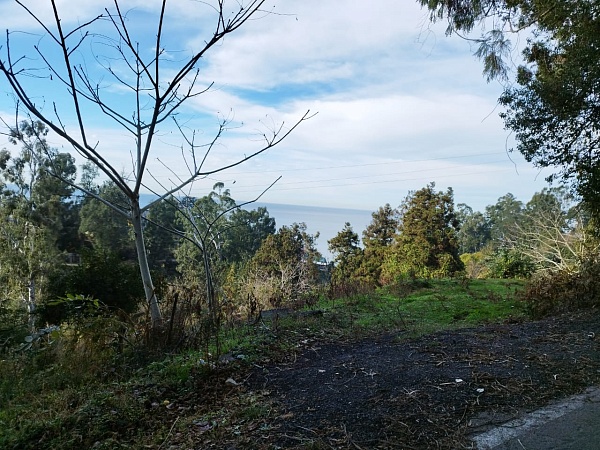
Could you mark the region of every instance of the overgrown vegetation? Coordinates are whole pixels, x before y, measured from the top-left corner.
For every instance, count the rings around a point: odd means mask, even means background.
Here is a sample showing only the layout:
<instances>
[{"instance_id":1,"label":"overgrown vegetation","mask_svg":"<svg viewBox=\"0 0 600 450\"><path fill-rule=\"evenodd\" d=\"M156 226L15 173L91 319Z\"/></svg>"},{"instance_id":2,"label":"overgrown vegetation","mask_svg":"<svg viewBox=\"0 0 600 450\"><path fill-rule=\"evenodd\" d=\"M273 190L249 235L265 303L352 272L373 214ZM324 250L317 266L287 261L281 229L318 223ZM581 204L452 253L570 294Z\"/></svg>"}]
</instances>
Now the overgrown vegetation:
<instances>
[{"instance_id":1,"label":"overgrown vegetation","mask_svg":"<svg viewBox=\"0 0 600 450\"><path fill-rule=\"evenodd\" d=\"M130 448L160 447L175 435L200 430L216 442L222 434L268 422L272 410L257 394L229 396L251 367L259 367L267 361L287 361L312 342L344 342L392 332L404 339L496 321L515 321L598 305L597 234L584 209L571 207L559 191L545 191L524 205L508 194L480 215L463 204L455 211L452 190L436 192L433 184L409 194L397 210L387 205L379 209L360 238L349 223L328 243L335 260L324 265L316 244L318 235L310 235L305 224L277 227L265 208L241 209L221 182L204 198L170 198L150 209L146 218L146 237L164 321L160 329L153 326L126 221L92 197L68 198L58 185L46 183L45 173L3 153L3 180L32 178L36 191L3 189L0 199L4 238L0 254L0 275L4 281L0 303L0 419L2 448L114 448L117 444ZM56 207L39 216L32 195L53 195ZM99 198L114 193L109 183L97 190ZM93 190L94 173L84 168L85 178ZM537 239L530 238L534 228L547 225ZM458 255L468 248L476 252Z\"/></svg>"},{"instance_id":2,"label":"overgrown vegetation","mask_svg":"<svg viewBox=\"0 0 600 450\"><path fill-rule=\"evenodd\" d=\"M30 339L31 347L12 346L5 348L0 366L0 425L0 447L25 449L42 447L63 448L113 448L117 445L133 448L158 447L176 433L192 433L200 428L218 440L220 432L230 433L269 418L270 406L255 395L229 397L248 369L272 360L291 360L306 342L327 341L346 341L398 330L406 339L438 330L470 326L486 322L524 319L524 308L515 295L523 286L522 282L470 280L409 281L379 289L363 289L342 297L322 297L313 307L280 316L260 317L223 328L220 333L221 358L216 362L212 357L216 349L214 345L167 354L149 349L140 335L141 329L110 314L97 302L89 303L87 309L47 334Z\"/></svg>"}]
</instances>

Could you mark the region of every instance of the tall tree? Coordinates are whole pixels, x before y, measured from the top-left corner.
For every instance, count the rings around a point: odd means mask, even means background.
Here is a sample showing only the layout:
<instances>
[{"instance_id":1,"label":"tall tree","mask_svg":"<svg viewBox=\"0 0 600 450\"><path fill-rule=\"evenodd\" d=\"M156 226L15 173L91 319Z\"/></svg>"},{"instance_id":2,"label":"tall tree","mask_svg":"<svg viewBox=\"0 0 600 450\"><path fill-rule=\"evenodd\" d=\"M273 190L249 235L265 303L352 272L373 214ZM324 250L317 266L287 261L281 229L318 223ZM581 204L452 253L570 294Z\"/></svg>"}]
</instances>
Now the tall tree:
<instances>
[{"instance_id":1,"label":"tall tree","mask_svg":"<svg viewBox=\"0 0 600 450\"><path fill-rule=\"evenodd\" d=\"M43 287L49 271L57 266L60 259L61 243L70 230L66 230L67 225L72 218L72 188L60 179L73 180L76 175L76 168L72 157L49 147L45 137L47 129L42 123L25 121L8 137L13 144L22 144L20 151L13 156L6 150L0 152L0 175L3 180L0 184L4 187L0 193L0 207L2 243L0 269L9 280L4 286L12 285L19 292L27 291L27 295L23 296L30 312L35 312L39 292ZM19 139L15 138L14 133L19 133ZM53 173L59 174L58 178L51 175Z\"/></svg>"},{"instance_id":2,"label":"tall tree","mask_svg":"<svg viewBox=\"0 0 600 450\"><path fill-rule=\"evenodd\" d=\"M344 227L338 234L328 241L328 248L334 257L334 269L332 275L333 281L344 281L349 279L354 276L360 264L363 253L360 247L360 241L357 233L355 233L350 223L346 222Z\"/></svg>"},{"instance_id":3,"label":"tall tree","mask_svg":"<svg viewBox=\"0 0 600 450\"><path fill-rule=\"evenodd\" d=\"M501 115L507 128L515 133L517 144L516 149L538 167L552 167L556 172L548 180L561 179L572 186L596 216L600 218L600 104L598 100L600 93L600 5L597 1L577 0L418 0L431 11L432 20L447 19L449 33L471 33L476 25L482 25L483 34L474 38L480 46L476 54L483 59L485 72L488 79L500 77L508 79L508 65L506 58L512 48L508 35L523 32L528 33L523 53L523 60L516 73L516 83L509 83L499 102L507 108Z\"/></svg>"},{"instance_id":4,"label":"tall tree","mask_svg":"<svg viewBox=\"0 0 600 450\"><path fill-rule=\"evenodd\" d=\"M506 194L497 200L496 204L487 206L485 214L490 226L490 232L492 240L492 244L494 248L502 247L507 241L516 223L522 219L523 204L511 193Z\"/></svg>"},{"instance_id":5,"label":"tall tree","mask_svg":"<svg viewBox=\"0 0 600 450\"><path fill-rule=\"evenodd\" d=\"M435 183L431 183L425 187L408 195L401 206L401 219L394 245L388 254L382 270L382 277L390 281L402 276L408 276L422 278L451 276L463 269L463 264L459 257L458 237L459 223L454 210L453 192L451 188L446 191L435 192Z\"/></svg>"},{"instance_id":6,"label":"tall tree","mask_svg":"<svg viewBox=\"0 0 600 450\"><path fill-rule=\"evenodd\" d=\"M381 270L386 254L393 243L397 233L397 228L399 224L399 212L388 203L381 207L376 211L372 213L372 221L363 232L363 239L364 251L361 260L361 266L357 274L360 278L369 283L377 285L380 284Z\"/></svg>"},{"instance_id":7,"label":"tall tree","mask_svg":"<svg viewBox=\"0 0 600 450\"><path fill-rule=\"evenodd\" d=\"M477 252L481 250L488 244L491 239L491 227L488 219L479 211L475 211L467 205L462 203L457 205L457 217L460 223L460 229L458 233L459 246L459 250L461 254Z\"/></svg>"},{"instance_id":8,"label":"tall tree","mask_svg":"<svg viewBox=\"0 0 600 450\"><path fill-rule=\"evenodd\" d=\"M121 1L115 0L101 14L71 22L64 17L58 1L50 0L51 10L47 16L45 9L29 7L19 0L14 0L39 28L36 33L7 33L7 39L0 55L0 70L18 101L18 109L24 108L30 116L40 121L116 186L128 200L125 207L97 198L131 222L140 271L153 324L159 324L162 317L150 271L143 233L143 214L155 203L161 201L201 178L241 164L278 144L301 122L308 118L308 112L289 128L276 127L262 134L264 139L257 149L211 168L207 162L209 155L228 128L229 119L221 120L211 138L200 144L186 117L184 105L208 90L212 83L202 84L200 73L206 55L214 47L221 44L225 37L238 30L257 16L264 15L264 0L200 2L196 6L203 9L203 15L212 17L213 23L205 39L194 40L195 48L188 49L184 58L173 58L174 43L169 41L169 30L183 26L184 17L177 17L167 0L123 12ZM176 146L182 148L187 175L173 174L171 185L163 185L157 199L144 207L140 203L140 193L150 179L158 175L149 169L156 147L156 138L160 130L166 138L168 130L182 139ZM89 127L98 121L98 114L111 121L130 137L130 147L123 150L133 163L124 175L117 160L111 160L112 142L97 141ZM155 37L150 44L145 40L148 34ZM148 12L156 14L154 21L149 20ZM38 60L31 60L30 55L39 55ZM44 97L38 97L38 91L44 91ZM169 120L174 119L174 124L170 129ZM143 20L143 26L138 27L139 20Z\"/></svg>"}]
</instances>

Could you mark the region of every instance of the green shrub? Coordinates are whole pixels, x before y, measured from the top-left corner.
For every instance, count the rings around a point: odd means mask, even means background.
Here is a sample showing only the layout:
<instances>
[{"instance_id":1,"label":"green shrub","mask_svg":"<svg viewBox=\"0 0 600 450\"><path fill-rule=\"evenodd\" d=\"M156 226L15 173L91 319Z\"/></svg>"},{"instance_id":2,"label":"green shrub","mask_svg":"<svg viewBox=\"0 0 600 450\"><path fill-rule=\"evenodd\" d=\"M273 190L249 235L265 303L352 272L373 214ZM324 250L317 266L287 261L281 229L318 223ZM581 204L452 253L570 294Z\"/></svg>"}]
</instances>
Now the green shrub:
<instances>
[{"instance_id":1,"label":"green shrub","mask_svg":"<svg viewBox=\"0 0 600 450\"><path fill-rule=\"evenodd\" d=\"M487 256L485 252L479 251L480 252L462 254L460 257L465 267L465 276L472 279L483 279L487 278L489 274L489 270L486 261Z\"/></svg>"},{"instance_id":2,"label":"green shrub","mask_svg":"<svg viewBox=\"0 0 600 450\"><path fill-rule=\"evenodd\" d=\"M124 261L117 254L96 250L85 250L81 256L81 262L78 266L70 267L66 270L50 277L47 299L40 308L40 312L43 322L59 323L68 317L74 311L71 304L64 302L57 302L57 300L71 295L96 299L110 309L118 309L129 313L135 311L140 301L144 296L143 286L137 264L130 261Z\"/></svg>"},{"instance_id":3,"label":"green shrub","mask_svg":"<svg viewBox=\"0 0 600 450\"><path fill-rule=\"evenodd\" d=\"M509 279L507 278L526 279L531 277L535 271L535 266L531 259L516 249L500 249L487 261L488 271L488 276L492 278Z\"/></svg>"}]
</instances>

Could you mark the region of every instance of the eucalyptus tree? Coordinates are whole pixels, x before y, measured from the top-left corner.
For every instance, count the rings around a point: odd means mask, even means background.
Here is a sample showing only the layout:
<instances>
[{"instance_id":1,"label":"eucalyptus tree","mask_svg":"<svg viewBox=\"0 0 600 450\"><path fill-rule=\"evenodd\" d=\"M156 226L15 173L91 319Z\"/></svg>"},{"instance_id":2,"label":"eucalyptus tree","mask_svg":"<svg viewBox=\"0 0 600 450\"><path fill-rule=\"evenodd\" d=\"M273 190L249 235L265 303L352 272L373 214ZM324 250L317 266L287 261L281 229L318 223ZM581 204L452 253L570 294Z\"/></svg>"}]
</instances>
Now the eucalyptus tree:
<instances>
[{"instance_id":1,"label":"eucalyptus tree","mask_svg":"<svg viewBox=\"0 0 600 450\"><path fill-rule=\"evenodd\" d=\"M39 292L43 287L43 282L60 263L60 252L66 249L60 245L74 238L64 231L72 215L72 200L73 188L60 179L74 181L76 174L76 168L73 159L70 155L49 147L45 137L48 129L40 122L29 122L24 121L8 138L14 144L22 143L20 151L14 154L5 149L0 152L0 183L2 187L0 194L0 270L2 274L4 287L12 287L11 295L17 293L24 298L30 313L35 311ZM50 173L56 173L59 177L54 177ZM26 291L27 295L21 295Z\"/></svg>"},{"instance_id":2,"label":"eucalyptus tree","mask_svg":"<svg viewBox=\"0 0 600 450\"><path fill-rule=\"evenodd\" d=\"M463 203L457 205L457 217L460 223L460 230L458 231L459 249L461 254L478 252L488 245L491 239L491 226L489 221L484 214L478 211L474 211L471 207Z\"/></svg>"},{"instance_id":3,"label":"eucalyptus tree","mask_svg":"<svg viewBox=\"0 0 600 450\"><path fill-rule=\"evenodd\" d=\"M309 116L309 111L290 126L275 126L264 132L257 147L229 160L213 160L209 157L229 128L230 119L221 117L212 133L202 130L207 139L199 143L200 133L193 129L193 103L213 86L201 76L206 57L213 48L223 44L224 39L253 20L267 15L265 0L195 2L184 6L194 8L188 12L177 2L162 1L125 10L127 1L112 0L107 7L90 15L72 20L68 10L55 0L43 3L13 0L32 25L32 29L8 31L0 56L0 70L17 100L17 116L24 110L31 119L41 121L59 139L87 162L93 164L127 199L127 205L115 204L90 191L86 192L123 216L131 223L139 266L152 323L159 324L162 318L150 271L143 233L143 214L155 204L182 190L196 180L239 165L277 145ZM157 150L166 143L180 150L186 171L184 175L158 158ZM192 20L194 31L205 30L205 36L190 41L188 49L170 35L186 24L190 12L199 20ZM160 186L157 198L147 205L140 205L140 192L153 181ZM97 123L118 127L120 131L109 136L92 131ZM159 168L171 173L168 182L157 179ZM115 146L114 135L127 135L125 144ZM131 165L125 172L121 166L122 159L129 159ZM71 182L73 186L85 191L85 186ZM151 162L157 161L157 169L151 169ZM180 137L175 142L170 136Z\"/></svg>"},{"instance_id":4,"label":"eucalyptus tree","mask_svg":"<svg viewBox=\"0 0 600 450\"><path fill-rule=\"evenodd\" d=\"M235 263L243 262L253 256L268 235L274 233L275 221L269 217L266 208L245 212L244 207L257 201L274 183L255 199L238 204L231 196L229 189L225 189L224 183L218 182L213 187L213 191L207 195L198 199L190 197L177 198L173 197L167 201L176 211L177 220L170 224L157 222L148 217L149 226L154 225L174 235L178 244L174 251L178 271L186 278L193 282L200 281L204 284L210 323L216 329L220 319L220 299L223 295L223 275L226 269Z\"/></svg>"},{"instance_id":5,"label":"eucalyptus tree","mask_svg":"<svg viewBox=\"0 0 600 450\"><path fill-rule=\"evenodd\" d=\"M433 21L444 20L448 22L447 32L475 41L478 47L476 55L483 59L485 76L490 80L498 78L510 81L499 101L506 109L500 114L506 126L516 137L516 150L536 166L553 168L555 172L547 178L551 181L560 180L572 186L596 217L600 217L600 105L598 101L600 93L600 2L585 0L418 0L420 4L428 8ZM515 73L510 70L515 65L509 59L516 46L511 43L511 35L524 44L521 60ZM479 24L482 31L479 35L474 30Z\"/></svg>"},{"instance_id":6,"label":"eucalyptus tree","mask_svg":"<svg viewBox=\"0 0 600 450\"><path fill-rule=\"evenodd\" d=\"M505 246L514 227L523 217L523 203L519 200L511 193L508 193L498 199L494 205L489 205L486 207L485 214L487 220L490 225L490 233L493 248L496 249Z\"/></svg>"}]
</instances>

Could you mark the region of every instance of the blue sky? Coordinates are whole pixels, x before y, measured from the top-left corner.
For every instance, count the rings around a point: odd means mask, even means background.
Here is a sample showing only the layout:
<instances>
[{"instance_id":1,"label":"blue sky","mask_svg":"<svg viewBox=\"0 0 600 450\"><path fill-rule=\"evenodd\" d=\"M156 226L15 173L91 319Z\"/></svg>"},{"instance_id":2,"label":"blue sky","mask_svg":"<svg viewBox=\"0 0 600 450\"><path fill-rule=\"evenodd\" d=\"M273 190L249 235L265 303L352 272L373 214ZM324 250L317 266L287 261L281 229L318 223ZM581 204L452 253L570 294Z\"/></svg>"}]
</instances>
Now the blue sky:
<instances>
[{"instance_id":1,"label":"blue sky","mask_svg":"<svg viewBox=\"0 0 600 450\"><path fill-rule=\"evenodd\" d=\"M370 1L279 0L266 3L264 13L208 52L200 67L200 87L215 82L208 92L189 101L179 118L188 131L196 130L196 140L210 142L222 117L230 118L230 127L208 158L205 168L218 168L258 149L260 135L283 125L285 129L309 110L318 114L303 124L280 145L244 165L196 183L187 193L198 196L207 194L216 181L223 181L235 199L246 200L259 194L280 175L282 179L262 197L262 202L374 210L386 203L397 206L408 193L434 181L438 189L454 188L456 202L481 210L509 191L525 202L544 187L548 172L539 172L517 154L506 152L513 144L498 115L497 99L503 88L498 82L486 83L469 43L456 37L446 38L443 24L432 25L416 1L378 0ZM169 2L165 36L166 74L209 37L215 21L206 2L175 0ZM186 173L181 151L184 141L170 122L161 126L150 157L148 185L157 190ZM105 156L121 172L131 171L132 137L93 108L85 108L86 128ZM133 98L99 67L104 64L126 72L104 41L97 39L79 49L90 75L100 82L107 99L129 117L134 109ZM0 1L0 16L11 17L9 28L38 34L11 34L13 54L27 53L29 68L41 63L29 46L34 43L53 58L52 42L9 0ZM151 55L159 0L129 0L122 2L132 34L145 54ZM76 125L57 80L29 79L28 84L47 112L55 101L68 128ZM102 12L108 2L99 0L57 0L64 26L70 28ZM14 120L14 103L5 80L0 80L1 116ZM25 1L44 17L49 17L48 0ZM50 144L69 151L65 143L50 135ZM0 138L0 147L10 146ZM5 59L5 45L0 52ZM110 30L105 23L101 31Z\"/></svg>"}]
</instances>

